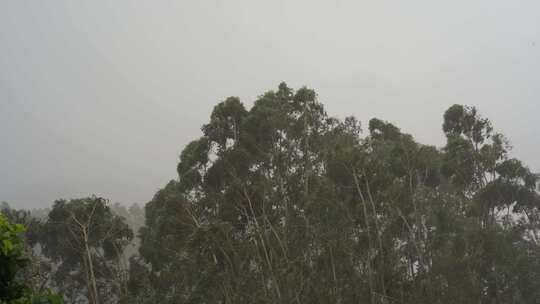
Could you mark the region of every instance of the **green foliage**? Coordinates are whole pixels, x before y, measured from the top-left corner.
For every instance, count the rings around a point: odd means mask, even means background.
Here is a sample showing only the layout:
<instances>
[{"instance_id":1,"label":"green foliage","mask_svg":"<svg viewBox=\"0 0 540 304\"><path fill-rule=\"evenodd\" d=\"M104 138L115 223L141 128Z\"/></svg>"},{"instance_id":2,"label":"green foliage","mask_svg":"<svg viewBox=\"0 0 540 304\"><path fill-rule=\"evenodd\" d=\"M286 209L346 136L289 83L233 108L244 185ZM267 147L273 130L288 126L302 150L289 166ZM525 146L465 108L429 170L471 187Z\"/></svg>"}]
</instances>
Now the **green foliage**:
<instances>
[{"instance_id":1,"label":"green foliage","mask_svg":"<svg viewBox=\"0 0 540 304\"><path fill-rule=\"evenodd\" d=\"M35 294L27 295L23 297L16 300L10 301L12 302L7 302L7 304L62 304L63 302L62 297L51 292L47 292L49 293L39 294Z\"/></svg>"},{"instance_id":2,"label":"green foliage","mask_svg":"<svg viewBox=\"0 0 540 304\"><path fill-rule=\"evenodd\" d=\"M19 224L11 225L2 214L0 214L0 302L8 302L22 297L27 291L25 285L21 282L15 280L16 275L26 266L28 261L24 255L24 244L20 235L24 230L23 226Z\"/></svg>"},{"instance_id":3,"label":"green foliage","mask_svg":"<svg viewBox=\"0 0 540 304\"><path fill-rule=\"evenodd\" d=\"M528 279L538 277L539 258L531 252L540 249L537 234L540 228L539 197L536 188L538 177L517 160L508 158L508 146L503 136L494 132L490 122L471 107L454 105L444 115L443 130L449 140L442 150L421 144L392 124L379 119L369 121L369 134L363 137L359 123L352 117L342 121L327 116L314 91L305 88L295 91L280 83L278 90L262 94L247 111L236 97L229 98L216 106L201 138L189 144L182 152L178 166L179 180L170 182L146 205L146 225L141 231L141 259L133 261L130 300L141 303L389 303L538 303L539 282Z\"/></svg>"},{"instance_id":4,"label":"green foliage","mask_svg":"<svg viewBox=\"0 0 540 304\"><path fill-rule=\"evenodd\" d=\"M34 293L18 276L23 269L27 267L30 261L26 256L24 241L21 235L25 230L21 224L11 224L3 214L0 214L0 303L5 304L62 304L61 297L50 292L43 294Z\"/></svg>"}]
</instances>

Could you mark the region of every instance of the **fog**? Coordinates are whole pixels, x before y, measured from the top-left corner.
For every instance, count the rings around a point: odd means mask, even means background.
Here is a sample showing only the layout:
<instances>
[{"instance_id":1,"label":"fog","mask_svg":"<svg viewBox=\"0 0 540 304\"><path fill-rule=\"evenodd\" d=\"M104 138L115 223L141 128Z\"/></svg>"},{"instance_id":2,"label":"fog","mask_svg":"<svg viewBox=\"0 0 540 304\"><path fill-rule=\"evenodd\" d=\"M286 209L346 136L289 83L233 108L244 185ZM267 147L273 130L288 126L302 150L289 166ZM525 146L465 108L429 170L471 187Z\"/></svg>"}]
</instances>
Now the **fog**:
<instances>
[{"instance_id":1,"label":"fog","mask_svg":"<svg viewBox=\"0 0 540 304\"><path fill-rule=\"evenodd\" d=\"M540 138L536 127L540 98L540 2L536 1L285 1L42 1L8 0L0 3L0 199L20 208L49 206L54 199L96 194L124 203L146 203L157 189L176 176L177 157L185 144L201 135L200 126L206 122L214 105L228 96L239 96L247 106L260 94L284 81L295 88L305 85L316 90L330 115L341 117L355 115L365 124L369 118L376 117L393 122L421 142L441 146L444 142L441 126L443 110L456 103L475 105L514 146L513 155L522 159L534 170L540 170Z\"/></svg>"}]
</instances>

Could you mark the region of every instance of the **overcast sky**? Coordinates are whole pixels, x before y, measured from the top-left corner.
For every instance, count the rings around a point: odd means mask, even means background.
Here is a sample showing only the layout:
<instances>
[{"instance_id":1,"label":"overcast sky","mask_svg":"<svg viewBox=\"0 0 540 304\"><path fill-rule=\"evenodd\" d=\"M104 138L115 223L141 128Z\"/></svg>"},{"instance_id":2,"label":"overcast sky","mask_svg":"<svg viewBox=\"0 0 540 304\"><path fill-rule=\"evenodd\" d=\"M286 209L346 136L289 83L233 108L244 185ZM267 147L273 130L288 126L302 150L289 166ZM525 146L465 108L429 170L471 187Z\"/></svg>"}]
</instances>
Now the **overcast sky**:
<instances>
[{"instance_id":1,"label":"overcast sky","mask_svg":"<svg viewBox=\"0 0 540 304\"><path fill-rule=\"evenodd\" d=\"M501 0L403 1L318 1L312 0L228 1L51 1L2 0L0 4L0 199L20 208L49 206L56 198L70 198L96 194L124 203L146 203L157 190L176 175L178 156L184 145L201 134L200 126L206 122L214 105L228 96L239 96L249 107L256 96L284 81L294 88L304 85L316 89L329 114L338 117L354 115L364 121L374 116L393 122L423 143L442 145L441 123L444 110L454 103L475 105L512 141L514 156L520 157L535 170L540 170L540 137L538 120L540 107L540 1Z\"/></svg>"}]
</instances>

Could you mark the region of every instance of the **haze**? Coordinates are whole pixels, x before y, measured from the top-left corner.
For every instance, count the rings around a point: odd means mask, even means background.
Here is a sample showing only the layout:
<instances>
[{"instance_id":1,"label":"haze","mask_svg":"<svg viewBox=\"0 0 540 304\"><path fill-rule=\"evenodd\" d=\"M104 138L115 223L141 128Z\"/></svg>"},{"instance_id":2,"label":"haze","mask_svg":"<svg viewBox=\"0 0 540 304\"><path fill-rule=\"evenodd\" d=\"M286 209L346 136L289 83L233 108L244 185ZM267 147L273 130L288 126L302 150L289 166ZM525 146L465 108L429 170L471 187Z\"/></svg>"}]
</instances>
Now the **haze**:
<instances>
[{"instance_id":1,"label":"haze","mask_svg":"<svg viewBox=\"0 0 540 304\"><path fill-rule=\"evenodd\" d=\"M157 190L176 175L178 155L185 144L201 135L200 128L207 120L214 105L228 96L240 96L248 108L256 96L284 81L295 88L305 85L315 89L330 115L341 117L355 115L365 124L371 116L391 121L423 143L443 145L442 114L447 107L456 103L475 105L514 145L513 155L522 159L534 170L540 170L540 138L537 131L540 94L540 1L530 1L196 1L7 1L0 3L0 199L20 208L49 206L55 199L99 195L124 203L146 203Z\"/></svg>"}]
</instances>

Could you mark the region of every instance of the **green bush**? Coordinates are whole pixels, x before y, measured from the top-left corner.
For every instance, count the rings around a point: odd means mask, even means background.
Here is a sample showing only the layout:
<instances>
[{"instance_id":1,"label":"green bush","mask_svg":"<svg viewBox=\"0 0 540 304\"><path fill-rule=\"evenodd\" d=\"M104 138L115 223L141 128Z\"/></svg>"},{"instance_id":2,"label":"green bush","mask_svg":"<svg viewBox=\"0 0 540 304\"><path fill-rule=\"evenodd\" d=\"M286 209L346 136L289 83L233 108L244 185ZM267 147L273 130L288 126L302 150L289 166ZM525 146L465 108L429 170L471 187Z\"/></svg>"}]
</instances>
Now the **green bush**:
<instances>
[{"instance_id":1,"label":"green bush","mask_svg":"<svg viewBox=\"0 0 540 304\"><path fill-rule=\"evenodd\" d=\"M21 236L25 229L21 224L10 224L4 215L0 214L0 304L58 304L62 303L61 297L50 292L42 295L33 293L24 283L17 279L17 274L28 265L30 261L27 257L24 250L24 242Z\"/></svg>"}]
</instances>

